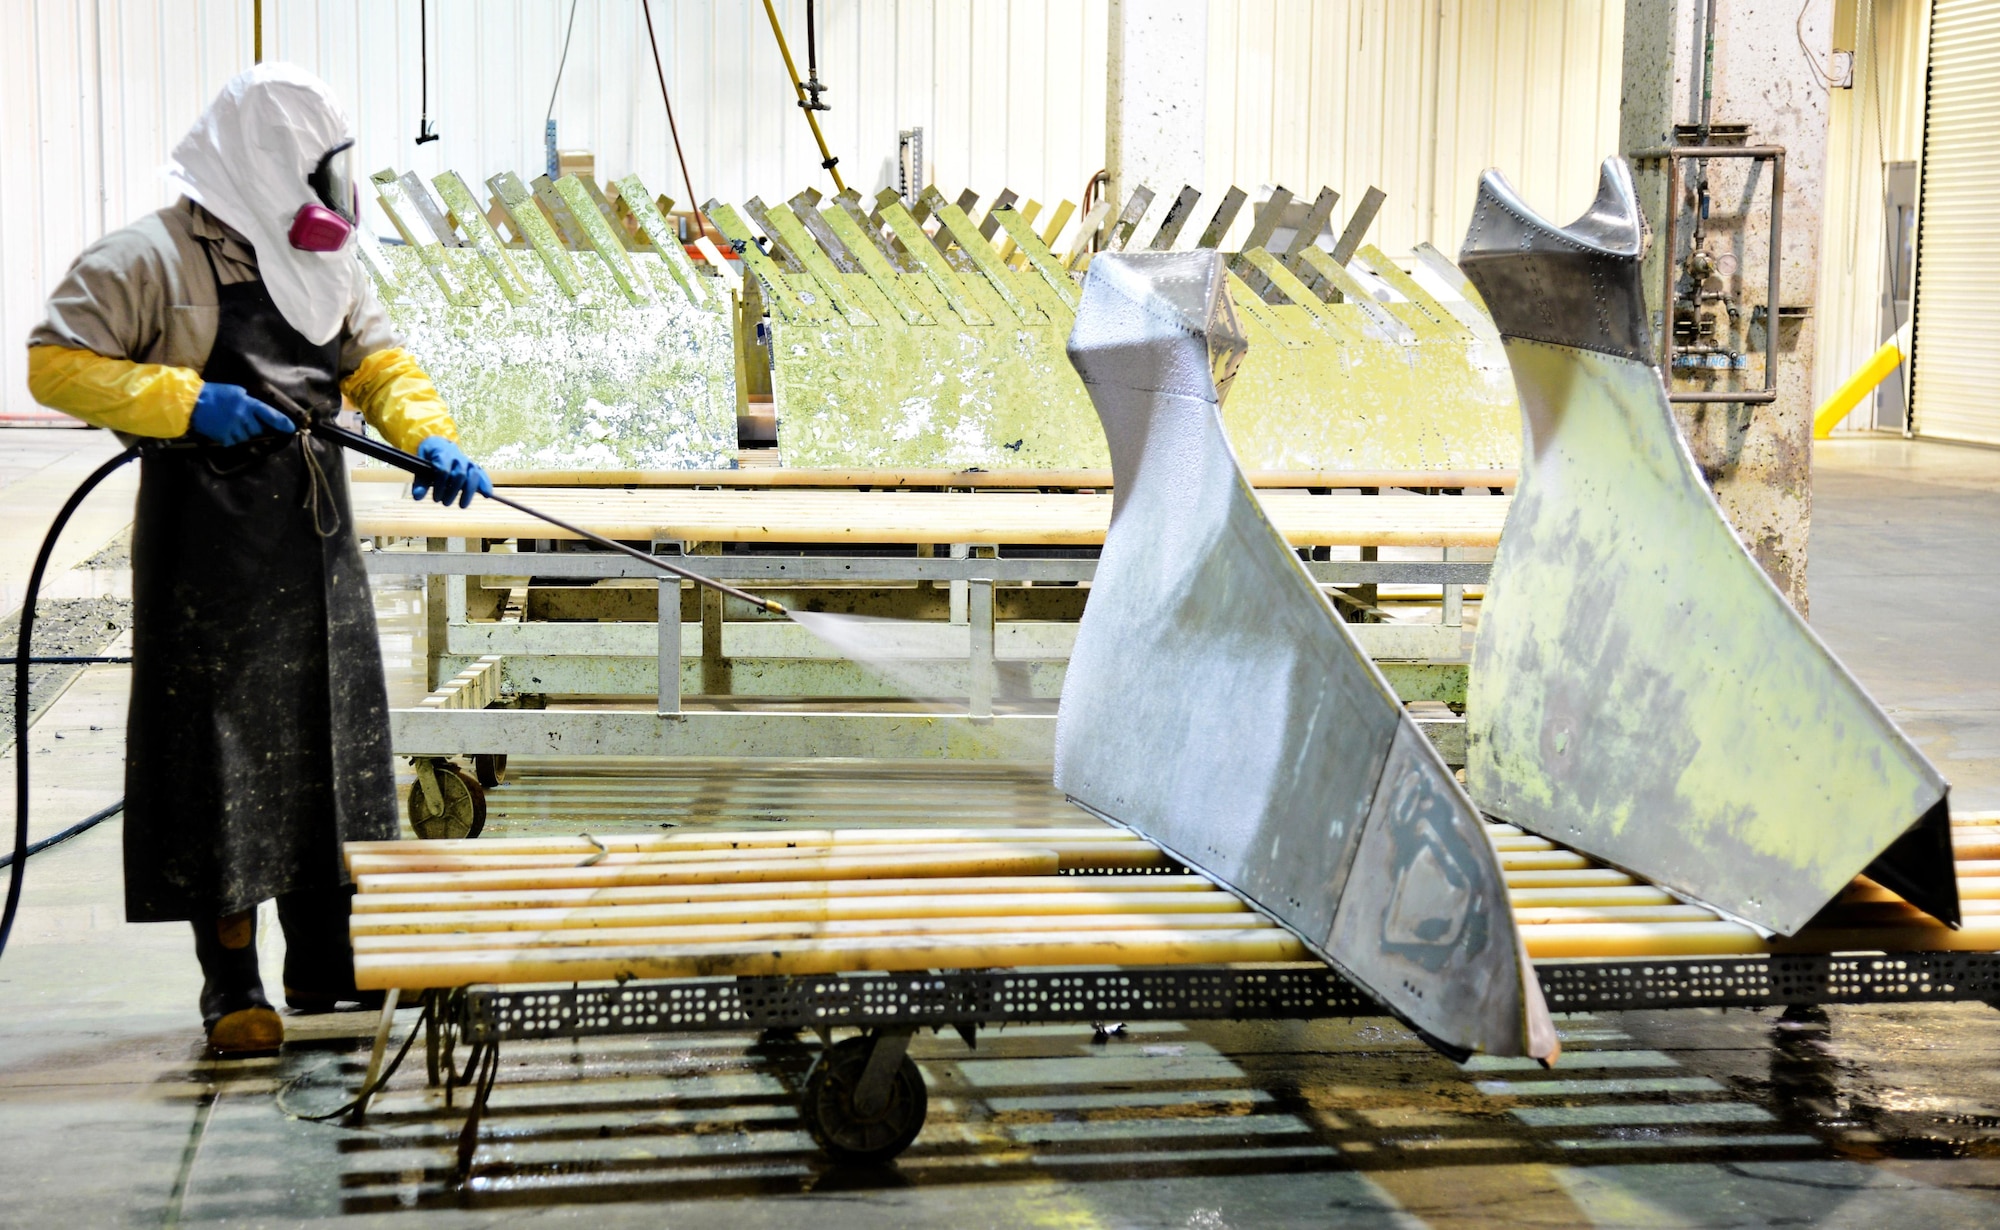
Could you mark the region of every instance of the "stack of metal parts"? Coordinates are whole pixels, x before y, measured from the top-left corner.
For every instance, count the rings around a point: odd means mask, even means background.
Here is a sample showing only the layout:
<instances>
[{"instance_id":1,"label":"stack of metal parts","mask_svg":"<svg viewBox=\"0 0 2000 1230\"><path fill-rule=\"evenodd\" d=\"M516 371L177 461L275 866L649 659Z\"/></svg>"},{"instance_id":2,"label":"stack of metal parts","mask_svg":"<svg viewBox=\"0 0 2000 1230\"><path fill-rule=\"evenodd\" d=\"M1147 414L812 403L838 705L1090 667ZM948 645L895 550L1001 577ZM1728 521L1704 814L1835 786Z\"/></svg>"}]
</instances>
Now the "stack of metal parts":
<instances>
[{"instance_id":1,"label":"stack of metal parts","mask_svg":"<svg viewBox=\"0 0 2000 1230\"><path fill-rule=\"evenodd\" d=\"M850 189L827 202L810 189L781 205L709 203L703 208L750 278L711 243L694 262L666 211L633 175L602 189L588 176L491 176L484 205L458 175L381 172L374 177L380 204L404 242L360 246L392 317L458 414L470 449L494 469L596 470L733 468L736 416L769 376L783 466L861 469L1101 469L1109 463L1102 434L1063 348L1081 292L1078 279L1098 252L1133 250L1156 197L1142 186L1115 216L1102 204L1080 219L1066 256L1050 249L1074 212L1065 201L1038 234L1039 207L1004 191L975 223L976 192L948 201L934 186L909 205L888 189L869 202ZM1372 189L1332 248L1324 246L1338 194L1325 188L1303 214L1281 188L1259 207L1228 267L1229 289L1253 346L1224 419L1232 443L1250 470L1484 471L1518 465L1518 411L1496 331L1459 271L1427 243L1412 255L1413 273L1362 239L1383 197ZM1164 251L1180 243L1200 197L1190 186L1166 206L1145 247ZM1214 251L1244 210L1248 194L1231 188L1196 244Z\"/></svg>"},{"instance_id":2,"label":"stack of metal parts","mask_svg":"<svg viewBox=\"0 0 2000 1230\"><path fill-rule=\"evenodd\" d=\"M768 298L779 450L785 466L1101 468L1109 460L1089 403L1062 351L1081 293L1076 277L1097 254L1129 250L1155 196L1142 186L1114 220L1101 208L1086 215L1066 259L1050 251L1067 209L1040 235L1007 191L976 224L968 214L976 193L951 202L932 186L910 207L889 190L867 204L851 189L823 205L810 191L774 208L752 199L741 212L714 200L705 206ZM1373 191L1332 251L1318 245L1339 195L1325 188L1281 248L1272 244L1292 198L1281 188L1258 210L1240 250L1228 257L1228 289L1252 346L1223 419L1243 465L1254 470L1475 470L1512 468L1520 456L1517 405L1495 331L1455 266L1426 244L1414 256L1433 281L1430 291L1378 248L1359 243L1382 196ZM1167 209L1146 248L1165 251L1176 245L1200 195L1190 186ZM1217 249L1248 197L1232 188L1196 246Z\"/></svg>"},{"instance_id":3,"label":"stack of metal parts","mask_svg":"<svg viewBox=\"0 0 2000 1230\"><path fill-rule=\"evenodd\" d=\"M404 242L381 245L364 226L359 249L394 323L452 407L468 451L495 469L703 469L735 466L738 401L733 295L723 277L691 263L665 212L634 175L617 182L609 196L586 176L538 177L530 188L511 172L489 178L491 214L453 171L434 177L435 198L415 174L384 171L374 177L380 204Z\"/></svg>"}]
</instances>

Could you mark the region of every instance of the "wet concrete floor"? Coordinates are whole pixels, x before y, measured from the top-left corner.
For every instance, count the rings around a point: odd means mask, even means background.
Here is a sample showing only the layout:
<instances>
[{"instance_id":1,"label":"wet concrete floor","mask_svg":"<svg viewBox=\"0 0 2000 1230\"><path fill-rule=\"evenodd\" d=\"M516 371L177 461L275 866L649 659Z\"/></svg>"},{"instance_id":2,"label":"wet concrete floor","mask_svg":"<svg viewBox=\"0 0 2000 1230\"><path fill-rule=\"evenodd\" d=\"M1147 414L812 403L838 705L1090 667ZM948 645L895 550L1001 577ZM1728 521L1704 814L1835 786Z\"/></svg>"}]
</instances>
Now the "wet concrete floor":
<instances>
[{"instance_id":1,"label":"wet concrete floor","mask_svg":"<svg viewBox=\"0 0 2000 1230\"><path fill-rule=\"evenodd\" d=\"M116 820L35 858L17 936L0 967L0 1226L988 1226L1237 1228L1279 1226L1988 1226L2000 1220L2000 1018L1982 1003L1847 1007L1785 1019L1775 1011L1648 1012L1567 1018L1558 1069L1485 1059L1453 1065L1386 1020L1136 1026L1104 1042L1080 1027L1017 1027L982 1035L974 1052L948 1032L913 1047L932 1093L926 1130L894 1169L856 1173L825 1166L791 1109L808 1054L793 1043L715 1034L514 1045L505 1054L472 1185L460 1192L449 1181L459 1118L425 1087L418 1053L358 1129L298 1118L336 1106L358 1079L372 1017L292 1017L289 1048L274 1059L218 1062L202 1058L193 1003L198 977L184 928L123 923ZM1964 807L2000 808L2000 660L1990 619L2000 547L2000 454L1887 442L1825 448L1816 483L1814 624L1953 779ZM86 670L34 728L38 834L118 797L124 679L117 667ZM495 828L530 828L560 810L595 810L591 823L643 823L671 792L563 785L528 766L496 796ZM422 653L412 594L384 591L385 641L401 689ZM743 793L746 821L774 808L821 815L848 804L837 791L792 783ZM1030 812L1043 802L1012 786L987 806ZM261 946L273 972L280 942L269 927ZM119 527L72 556L86 561Z\"/></svg>"}]
</instances>

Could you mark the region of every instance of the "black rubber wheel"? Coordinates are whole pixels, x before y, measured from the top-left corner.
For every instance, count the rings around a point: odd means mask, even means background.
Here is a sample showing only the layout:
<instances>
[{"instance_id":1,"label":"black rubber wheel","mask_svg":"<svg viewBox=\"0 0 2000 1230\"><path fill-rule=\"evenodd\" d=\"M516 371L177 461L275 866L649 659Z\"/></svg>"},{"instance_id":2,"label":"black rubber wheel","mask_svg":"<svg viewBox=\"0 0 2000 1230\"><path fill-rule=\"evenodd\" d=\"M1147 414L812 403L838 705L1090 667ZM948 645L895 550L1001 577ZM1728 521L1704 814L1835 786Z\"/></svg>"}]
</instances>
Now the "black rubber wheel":
<instances>
[{"instance_id":1,"label":"black rubber wheel","mask_svg":"<svg viewBox=\"0 0 2000 1230\"><path fill-rule=\"evenodd\" d=\"M507 769L508 757L504 754L475 754L473 758L475 776L480 786L490 790L504 783Z\"/></svg>"},{"instance_id":2,"label":"black rubber wheel","mask_svg":"<svg viewBox=\"0 0 2000 1230\"><path fill-rule=\"evenodd\" d=\"M441 811L433 811L420 782L412 782L408 802L409 818L414 831L422 839L459 839L477 837L486 822L486 803L484 791L473 775L457 764L447 761L437 761L435 767L435 777L443 805Z\"/></svg>"},{"instance_id":3,"label":"black rubber wheel","mask_svg":"<svg viewBox=\"0 0 2000 1230\"><path fill-rule=\"evenodd\" d=\"M807 1076L801 1113L810 1134L833 1162L849 1165L875 1165L888 1162L904 1151L920 1132L927 1114L927 1089L917 1065L906 1054L891 1079L890 1095L880 1114L864 1118L855 1109L854 1096L874 1043L870 1037L855 1037L844 1040L823 1051Z\"/></svg>"}]
</instances>

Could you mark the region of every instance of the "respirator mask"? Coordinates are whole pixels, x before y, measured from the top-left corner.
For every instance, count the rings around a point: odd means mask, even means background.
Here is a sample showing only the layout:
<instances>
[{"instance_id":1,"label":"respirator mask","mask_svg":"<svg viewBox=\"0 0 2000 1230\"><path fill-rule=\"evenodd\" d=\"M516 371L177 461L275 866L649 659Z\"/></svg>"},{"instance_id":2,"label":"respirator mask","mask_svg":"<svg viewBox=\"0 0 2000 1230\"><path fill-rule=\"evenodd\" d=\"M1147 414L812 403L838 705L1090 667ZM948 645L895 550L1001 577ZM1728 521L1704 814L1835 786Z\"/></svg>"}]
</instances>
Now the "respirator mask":
<instances>
[{"instance_id":1,"label":"respirator mask","mask_svg":"<svg viewBox=\"0 0 2000 1230\"><path fill-rule=\"evenodd\" d=\"M326 153L306 180L318 199L301 207L295 216L287 238L295 249L312 252L334 252L343 248L351 236L358 219L358 192L351 172L353 139L349 138Z\"/></svg>"}]
</instances>

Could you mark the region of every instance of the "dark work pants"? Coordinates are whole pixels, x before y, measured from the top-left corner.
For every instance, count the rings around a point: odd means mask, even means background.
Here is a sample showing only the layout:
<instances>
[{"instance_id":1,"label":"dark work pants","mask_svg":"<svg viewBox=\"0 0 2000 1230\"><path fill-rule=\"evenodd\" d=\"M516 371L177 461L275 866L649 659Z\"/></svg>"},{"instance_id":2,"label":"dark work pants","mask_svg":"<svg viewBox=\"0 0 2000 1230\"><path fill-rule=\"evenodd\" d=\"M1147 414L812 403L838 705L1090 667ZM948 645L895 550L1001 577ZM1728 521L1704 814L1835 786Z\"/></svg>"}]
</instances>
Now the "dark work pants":
<instances>
[{"instance_id":1,"label":"dark work pants","mask_svg":"<svg viewBox=\"0 0 2000 1230\"><path fill-rule=\"evenodd\" d=\"M296 890L276 897L279 919L287 942L282 985L293 990L346 994L353 991L353 961L348 926L353 887L330 886ZM254 911L241 932L249 937L244 948L226 948L218 936L218 918L195 922L196 948L206 978L220 988L245 989L259 982L255 953Z\"/></svg>"}]
</instances>

